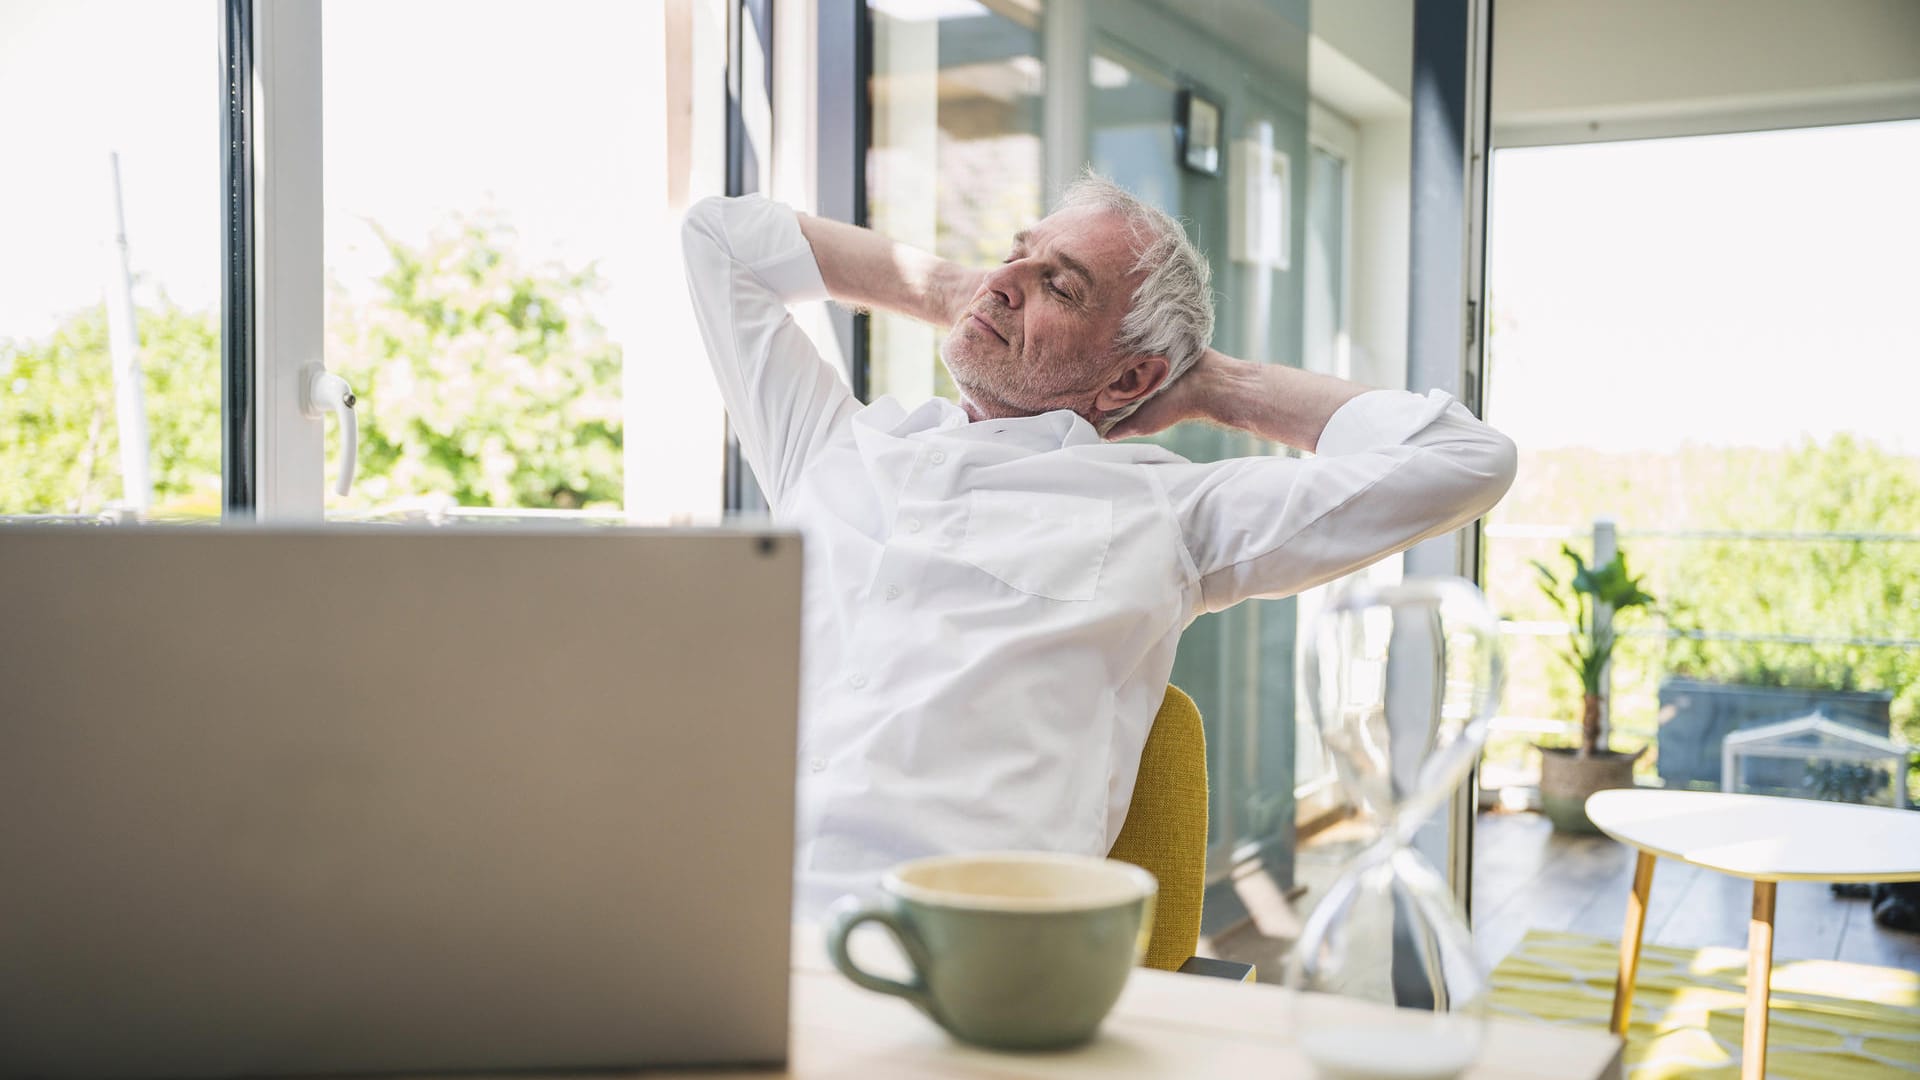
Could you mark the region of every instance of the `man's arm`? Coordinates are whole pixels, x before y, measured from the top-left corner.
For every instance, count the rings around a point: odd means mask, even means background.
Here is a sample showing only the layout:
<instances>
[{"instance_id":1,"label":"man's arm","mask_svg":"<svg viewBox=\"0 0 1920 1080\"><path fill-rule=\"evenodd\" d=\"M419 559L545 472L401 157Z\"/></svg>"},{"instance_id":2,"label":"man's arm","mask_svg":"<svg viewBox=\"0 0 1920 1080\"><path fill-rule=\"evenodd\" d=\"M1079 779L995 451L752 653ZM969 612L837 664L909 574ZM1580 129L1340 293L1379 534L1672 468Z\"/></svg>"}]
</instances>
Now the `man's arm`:
<instances>
[{"instance_id":1,"label":"man's arm","mask_svg":"<svg viewBox=\"0 0 1920 1080\"><path fill-rule=\"evenodd\" d=\"M834 366L825 362L787 310L791 303L826 298L829 292L792 210L754 195L740 199L704 198L686 214L682 238L692 305L722 397L749 465L776 510L813 455L860 406Z\"/></svg>"},{"instance_id":2,"label":"man's arm","mask_svg":"<svg viewBox=\"0 0 1920 1080\"><path fill-rule=\"evenodd\" d=\"M1441 391L1420 395L1396 389L1356 393L1321 421L1312 414L1327 404L1324 396L1295 411L1282 402L1257 403L1251 411L1259 423L1279 419L1298 434L1313 434L1314 457L1250 456L1203 464L1178 463L1158 467L1152 473L1166 492L1201 586L1201 609L1217 611L1247 598L1285 596L1338 577L1425 539L1451 531L1486 513L1513 483L1517 461L1514 444ZM1335 380L1334 397L1353 385ZM1316 386L1303 384L1310 399Z\"/></svg>"},{"instance_id":3,"label":"man's arm","mask_svg":"<svg viewBox=\"0 0 1920 1080\"><path fill-rule=\"evenodd\" d=\"M1308 451L1315 451L1327 423L1342 406L1370 389L1357 383L1276 364L1260 364L1236 359L1209 348L1191 370L1110 432L1108 438L1124 438L1155 433L1180 421L1199 419L1247 431L1266 439Z\"/></svg>"},{"instance_id":4,"label":"man's arm","mask_svg":"<svg viewBox=\"0 0 1920 1080\"><path fill-rule=\"evenodd\" d=\"M984 272L955 264L920 250L890 240L871 230L809 215L799 215L800 228L811 247L828 291L834 300L853 307L886 309L945 329L957 322L978 291Z\"/></svg>"}]
</instances>

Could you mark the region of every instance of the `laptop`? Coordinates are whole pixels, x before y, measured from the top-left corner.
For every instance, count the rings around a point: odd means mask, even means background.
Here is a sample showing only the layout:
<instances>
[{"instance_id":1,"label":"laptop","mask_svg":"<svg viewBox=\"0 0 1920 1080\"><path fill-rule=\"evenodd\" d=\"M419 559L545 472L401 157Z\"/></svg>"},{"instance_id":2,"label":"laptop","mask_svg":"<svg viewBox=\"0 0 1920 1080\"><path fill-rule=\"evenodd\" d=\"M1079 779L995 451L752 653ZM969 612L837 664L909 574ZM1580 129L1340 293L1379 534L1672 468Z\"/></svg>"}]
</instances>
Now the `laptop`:
<instances>
[{"instance_id":1,"label":"laptop","mask_svg":"<svg viewBox=\"0 0 1920 1080\"><path fill-rule=\"evenodd\" d=\"M794 534L763 531L82 528L0 527L0 1075L125 1078L779 1064L786 1056L802 548Z\"/></svg>"}]
</instances>

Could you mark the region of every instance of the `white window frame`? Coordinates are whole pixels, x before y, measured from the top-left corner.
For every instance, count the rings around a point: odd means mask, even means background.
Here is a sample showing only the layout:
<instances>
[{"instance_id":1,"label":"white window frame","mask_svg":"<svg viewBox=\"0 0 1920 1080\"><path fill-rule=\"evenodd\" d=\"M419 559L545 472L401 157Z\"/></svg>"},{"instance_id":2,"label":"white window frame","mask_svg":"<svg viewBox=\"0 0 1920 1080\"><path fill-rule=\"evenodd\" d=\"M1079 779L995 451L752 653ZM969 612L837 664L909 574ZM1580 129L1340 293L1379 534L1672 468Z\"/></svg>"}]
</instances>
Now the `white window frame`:
<instances>
[{"instance_id":1,"label":"white window frame","mask_svg":"<svg viewBox=\"0 0 1920 1080\"><path fill-rule=\"evenodd\" d=\"M1309 103L1308 145L1339 159L1344 163L1340 243L1342 248L1340 298L1336 329L1343 339L1351 335L1353 272L1353 203L1360 142L1357 127L1318 100ZM1309 827L1337 816L1349 802L1334 770L1330 767L1301 783L1295 783L1295 817L1297 827ZM1338 588L1338 583L1330 583L1304 593L1296 602L1302 610L1299 617L1302 640L1309 629L1312 615ZM1316 723L1310 705L1302 695L1296 707L1296 725ZM1343 352L1339 362L1341 377L1351 377L1351 364ZM1300 165L1310 178L1312 166L1310 159ZM1296 777L1304 763L1296 761Z\"/></svg>"},{"instance_id":2,"label":"white window frame","mask_svg":"<svg viewBox=\"0 0 1920 1080\"><path fill-rule=\"evenodd\" d=\"M323 0L252 0L253 102L248 128L253 141L253 279L251 288L255 333L252 406L255 418L253 454L254 518L265 522L305 524L325 521L327 498L337 478L326 459L326 418L308 415L305 398L310 380L324 370L325 330ZM668 0L674 15L688 23L695 37L694 86L716 85L721 64L715 36L726 23L727 0ZM716 135L703 129L715 122L720 95L698 103L703 132L694 137L690 198L719 191L721 147ZM451 510L446 519L501 517L605 520L619 515L580 511L476 510ZM795 40L783 52L797 70L782 86L801 85L813 51ZM813 12L812 0L791 0L789 14L785 27Z\"/></svg>"},{"instance_id":3,"label":"white window frame","mask_svg":"<svg viewBox=\"0 0 1920 1080\"><path fill-rule=\"evenodd\" d=\"M302 378L320 366L324 353L324 272L322 48L322 0L274 0L253 4L254 104L250 127L256 150L253 167L255 260L253 291L257 350L254 366L256 519L271 522L307 523L322 521L327 485L323 420L307 417L302 407Z\"/></svg>"}]
</instances>

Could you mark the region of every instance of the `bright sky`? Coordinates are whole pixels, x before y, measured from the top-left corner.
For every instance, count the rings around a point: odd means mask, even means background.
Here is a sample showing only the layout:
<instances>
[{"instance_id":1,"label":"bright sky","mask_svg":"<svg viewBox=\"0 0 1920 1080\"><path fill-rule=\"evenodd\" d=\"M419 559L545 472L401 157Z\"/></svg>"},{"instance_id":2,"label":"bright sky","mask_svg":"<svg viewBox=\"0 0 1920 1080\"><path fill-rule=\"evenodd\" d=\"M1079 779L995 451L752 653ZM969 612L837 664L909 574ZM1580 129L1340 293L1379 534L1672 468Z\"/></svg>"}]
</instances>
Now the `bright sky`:
<instances>
[{"instance_id":1,"label":"bright sky","mask_svg":"<svg viewBox=\"0 0 1920 1080\"><path fill-rule=\"evenodd\" d=\"M644 113L621 98L659 101L658 66L633 52L645 4L581 0L530 5L502 0L371 1L329 0L323 10L328 265L349 281L379 270L382 260L364 221L374 219L403 238L417 240L457 211L502 207L519 229L525 254L579 266L598 258L610 277L640 259L655 239L641 236L643 205L657 166L657 133L610 119ZM217 305L220 283L218 4L214 0L7 0L0 20L0 307L0 337L40 337L72 310L99 302L108 273L110 221L107 152L119 149L133 269L191 309Z\"/></svg>"},{"instance_id":2,"label":"bright sky","mask_svg":"<svg viewBox=\"0 0 1920 1080\"><path fill-rule=\"evenodd\" d=\"M1850 430L1910 454L1920 449L1920 120L1821 129L1500 151L1493 157L1488 270L1494 319L1488 417L1528 448L1580 446L1613 451L1669 448L1682 444L1775 446Z\"/></svg>"},{"instance_id":3,"label":"bright sky","mask_svg":"<svg viewBox=\"0 0 1920 1080\"><path fill-rule=\"evenodd\" d=\"M0 212L0 338L38 338L73 310L100 302L107 277L112 215L107 152L118 147L134 265L190 308L207 308L218 301L220 246L218 4L211 0L118 3L9 0L0 12Z\"/></svg>"}]
</instances>

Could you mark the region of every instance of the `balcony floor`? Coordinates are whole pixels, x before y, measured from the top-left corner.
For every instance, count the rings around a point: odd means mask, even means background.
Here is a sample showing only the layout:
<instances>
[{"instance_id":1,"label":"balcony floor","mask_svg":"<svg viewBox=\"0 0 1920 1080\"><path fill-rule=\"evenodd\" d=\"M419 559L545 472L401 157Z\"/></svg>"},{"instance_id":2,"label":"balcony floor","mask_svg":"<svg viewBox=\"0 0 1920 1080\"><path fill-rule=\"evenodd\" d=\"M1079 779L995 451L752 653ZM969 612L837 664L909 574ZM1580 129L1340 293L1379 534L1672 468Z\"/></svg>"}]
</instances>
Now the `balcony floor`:
<instances>
[{"instance_id":1,"label":"balcony floor","mask_svg":"<svg viewBox=\"0 0 1920 1080\"><path fill-rule=\"evenodd\" d=\"M1635 861L1633 850L1605 836L1574 837L1554 833L1547 819L1536 813L1482 813L1477 822L1473 889L1477 952L1489 965L1506 956L1530 928L1561 930L1620 938ZM1868 901L1834 897L1824 882L1782 882L1777 891L1774 954L1778 959L1829 959L1920 971L1920 935L1890 931L1873 922ZM1669 860L1659 860L1655 867L1644 942L1686 948L1714 946L1745 948L1752 900L1751 882Z\"/></svg>"},{"instance_id":2,"label":"balcony floor","mask_svg":"<svg viewBox=\"0 0 1920 1080\"><path fill-rule=\"evenodd\" d=\"M1619 940L1635 862L1633 850L1609 838L1558 835L1540 813L1487 813L1477 817L1473 884L1476 953L1491 969L1532 929L1568 931ZM1873 922L1868 901L1834 897L1825 883L1784 882L1777 891L1774 954L1777 960L1830 959L1920 971L1920 935L1890 931ZM1302 918L1356 847L1359 831L1342 824L1313 838L1297 853L1296 874L1306 892L1290 899L1259 872L1238 876L1235 889L1252 918L1203 943L1202 953L1255 964L1261 981L1279 981L1286 950L1297 936ZM1745 948L1752 895L1751 882L1664 859L1656 863L1644 943L1687 948Z\"/></svg>"}]
</instances>

